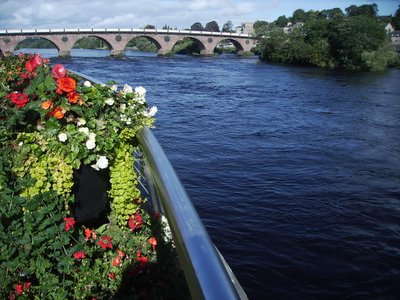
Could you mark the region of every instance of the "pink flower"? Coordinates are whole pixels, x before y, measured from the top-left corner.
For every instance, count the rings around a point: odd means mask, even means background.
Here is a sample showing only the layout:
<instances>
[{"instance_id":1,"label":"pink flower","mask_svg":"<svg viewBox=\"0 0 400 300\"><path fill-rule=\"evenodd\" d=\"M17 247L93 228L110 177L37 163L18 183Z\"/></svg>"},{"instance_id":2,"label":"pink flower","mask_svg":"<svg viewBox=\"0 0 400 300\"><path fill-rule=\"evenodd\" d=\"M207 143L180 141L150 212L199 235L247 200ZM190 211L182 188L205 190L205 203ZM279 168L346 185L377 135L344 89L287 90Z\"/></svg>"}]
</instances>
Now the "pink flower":
<instances>
[{"instance_id":1,"label":"pink flower","mask_svg":"<svg viewBox=\"0 0 400 300\"><path fill-rule=\"evenodd\" d=\"M71 218L64 217L65 224L64 227L66 231L69 231L74 226L75 222L74 218L70 217Z\"/></svg>"},{"instance_id":2,"label":"pink flower","mask_svg":"<svg viewBox=\"0 0 400 300\"><path fill-rule=\"evenodd\" d=\"M62 78L66 76L67 72L66 68L61 64L57 64L53 67L52 72L52 77L55 79Z\"/></svg>"},{"instance_id":3,"label":"pink flower","mask_svg":"<svg viewBox=\"0 0 400 300\"><path fill-rule=\"evenodd\" d=\"M86 254L82 251L78 251L74 253L73 256L75 260L82 259L86 258Z\"/></svg>"},{"instance_id":4,"label":"pink flower","mask_svg":"<svg viewBox=\"0 0 400 300\"><path fill-rule=\"evenodd\" d=\"M31 73L31 72L35 71L35 70L43 61L39 54L34 55L29 61L26 62L25 67L27 71Z\"/></svg>"}]
</instances>

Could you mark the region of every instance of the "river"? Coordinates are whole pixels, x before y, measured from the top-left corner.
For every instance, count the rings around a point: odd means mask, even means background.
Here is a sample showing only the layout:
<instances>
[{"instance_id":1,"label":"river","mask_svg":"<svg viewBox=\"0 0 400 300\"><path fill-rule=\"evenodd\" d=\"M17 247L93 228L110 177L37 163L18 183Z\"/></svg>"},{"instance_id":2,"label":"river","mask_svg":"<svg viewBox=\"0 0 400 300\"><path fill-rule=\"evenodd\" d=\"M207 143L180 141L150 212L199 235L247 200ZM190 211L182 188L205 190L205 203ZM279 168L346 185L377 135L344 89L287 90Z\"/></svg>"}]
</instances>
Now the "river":
<instances>
[{"instance_id":1,"label":"river","mask_svg":"<svg viewBox=\"0 0 400 300\"><path fill-rule=\"evenodd\" d=\"M146 87L149 105L157 105L159 110L154 132L174 167L212 238L239 279L250 299L399 299L400 289L400 69L391 69L381 73L355 73L261 63L257 58L239 58L235 56L203 57L176 56L171 58L159 58L152 54L127 51L125 59L110 59L105 51L74 50L72 59L51 58L51 63L59 63L103 81L115 80L119 83ZM44 54L53 57L57 52Z\"/></svg>"}]
</instances>

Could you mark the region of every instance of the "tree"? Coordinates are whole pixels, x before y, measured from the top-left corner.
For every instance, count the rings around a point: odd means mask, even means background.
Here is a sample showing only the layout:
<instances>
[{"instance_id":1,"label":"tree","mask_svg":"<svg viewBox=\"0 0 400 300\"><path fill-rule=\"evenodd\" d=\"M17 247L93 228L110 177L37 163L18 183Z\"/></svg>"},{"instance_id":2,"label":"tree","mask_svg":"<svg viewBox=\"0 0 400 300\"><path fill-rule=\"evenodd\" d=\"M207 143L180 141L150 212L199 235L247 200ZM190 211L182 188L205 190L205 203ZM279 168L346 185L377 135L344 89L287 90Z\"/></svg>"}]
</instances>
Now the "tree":
<instances>
[{"instance_id":1,"label":"tree","mask_svg":"<svg viewBox=\"0 0 400 300\"><path fill-rule=\"evenodd\" d=\"M173 29L172 27L166 24L165 24L162 29L166 30Z\"/></svg>"},{"instance_id":2,"label":"tree","mask_svg":"<svg viewBox=\"0 0 400 300\"><path fill-rule=\"evenodd\" d=\"M319 14L318 16L322 18L325 18L329 20L340 18L344 16L344 15L343 11L339 8L334 8L332 9L322 10Z\"/></svg>"},{"instance_id":3,"label":"tree","mask_svg":"<svg viewBox=\"0 0 400 300\"><path fill-rule=\"evenodd\" d=\"M146 29L156 29L155 26L151 25L147 25L143 28Z\"/></svg>"},{"instance_id":4,"label":"tree","mask_svg":"<svg viewBox=\"0 0 400 300\"><path fill-rule=\"evenodd\" d=\"M286 26L289 20L285 15L279 17L278 18L275 22L275 23L278 27L282 27L282 28Z\"/></svg>"},{"instance_id":5,"label":"tree","mask_svg":"<svg viewBox=\"0 0 400 300\"><path fill-rule=\"evenodd\" d=\"M293 12L292 19L292 21L293 23L298 22L303 22L307 20L307 16L306 12L302 9L297 9L297 10Z\"/></svg>"},{"instance_id":6,"label":"tree","mask_svg":"<svg viewBox=\"0 0 400 300\"><path fill-rule=\"evenodd\" d=\"M270 28L270 24L266 21L262 21L258 20L253 24L254 31L256 36L258 37L262 37L267 35Z\"/></svg>"},{"instance_id":7,"label":"tree","mask_svg":"<svg viewBox=\"0 0 400 300\"><path fill-rule=\"evenodd\" d=\"M387 39L386 32L377 19L370 18L369 16L360 15L352 17L348 17L339 22L331 22L329 30L329 41L334 59L336 60L339 66L350 69L363 69L365 66L364 61L362 56L363 52L367 52L376 51Z\"/></svg>"},{"instance_id":8,"label":"tree","mask_svg":"<svg viewBox=\"0 0 400 300\"><path fill-rule=\"evenodd\" d=\"M377 4L374 3L370 5L364 5L358 6L352 5L344 10L346 11L346 12L348 16L352 17L353 16L360 16L360 15L364 16L373 17L377 17L378 9L378 8Z\"/></svg>"},{"instance_id":9,"label":"tree","mask_svg":"<svg viewBox=\"0 0 400 300\"><path fill-rule=\"evenodd\" d=\"M233 32L233 25L231 21L230 20L228 21L223 25L222 32Z\"/></svg>"},{"instance_id":10,"label":"tree","mask_svg":"<svg viewBox=\"0 0 400 300\"><path fill-rule=\"evenodd\" d=\"M208 22L204 28L205 31L220 32L219 26L216 21L210 21L212 22Z\"/></svg>"},{"instance_id":11,"label":"tree","mask_svg":"<svg viewBox=\"0 0 400 300\"><path fill-rule=\"evenodd\" d=\"M196 31L203 31L204 29L201 23L199 22L194 23L191 27L191 30Z\"/></svg>"},{"instance_id":12,"label":"tree","mask_svg":"<svg viewBox=\"0 0 400 300\"><path fill-rule=\"evenodd\" d=\"M394 16L392 18L392 24L395 28L396 30L400 30L400 4L399 7L396 11Z\"/></svg>"}]
</instances>

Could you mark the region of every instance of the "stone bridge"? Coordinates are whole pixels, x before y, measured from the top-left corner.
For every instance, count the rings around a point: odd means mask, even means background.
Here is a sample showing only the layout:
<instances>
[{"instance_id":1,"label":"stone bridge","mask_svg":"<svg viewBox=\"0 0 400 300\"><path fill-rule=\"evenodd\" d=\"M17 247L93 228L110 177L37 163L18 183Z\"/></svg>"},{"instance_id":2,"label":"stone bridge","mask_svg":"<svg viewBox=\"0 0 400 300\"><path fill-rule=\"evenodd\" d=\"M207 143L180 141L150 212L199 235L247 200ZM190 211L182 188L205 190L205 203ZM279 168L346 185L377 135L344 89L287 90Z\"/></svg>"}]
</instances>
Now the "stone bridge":
<instances>
[{"instance_id":1,"label":"stone bridge","mask_svg":"<svg viewBox=\"0 0 400 300\"><path fill-rule=\"evenodd\" d=\"M237 54L240 55L250 50L254 47L256 42L255 38L247 34L242 34L222 32L195 31L187 30L140 29L95 29L32 29L10 30L0 30L0 50L4 55L8 55L12 54L18 44L22 41L29 38L43 38L53 43L58 50L59 56L71 56L71 50L77 41L85 37L96 37L104 41L111 51L111 56L116 56L123 55L126 46L130 40L139 37L144 37L150 40L156 45L159 55L164 55L171 51L176 43L186 38L188 38L196 42L200 48L200 55L213 55L215 47L222 41L228 40L234 44L237 49Z\"/></svg>"}]
</instances>

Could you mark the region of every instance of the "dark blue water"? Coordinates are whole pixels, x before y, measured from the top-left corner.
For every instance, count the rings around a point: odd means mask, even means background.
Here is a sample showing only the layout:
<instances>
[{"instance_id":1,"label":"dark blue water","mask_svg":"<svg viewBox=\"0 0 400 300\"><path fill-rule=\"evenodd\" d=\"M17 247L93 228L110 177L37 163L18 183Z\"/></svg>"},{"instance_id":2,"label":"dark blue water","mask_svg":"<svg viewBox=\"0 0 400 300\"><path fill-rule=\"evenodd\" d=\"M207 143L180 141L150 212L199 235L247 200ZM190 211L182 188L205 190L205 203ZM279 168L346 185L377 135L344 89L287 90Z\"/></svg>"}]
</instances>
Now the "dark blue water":
<instances>
[{"instance_id":1,"label":"dark blue water","mask_svg":"<svg viewBox=\"0 0 400 300\"><path fill-rule=\"evenodd\" d=\"M74 57L70 60L52 60L104 81L115 80L121 84L142 85L148 90L147 101L159 108L154 132L171 161L188 192L211 236L239 279L250 299L400 299L400 70L394 69L381 73L349 73L260 63L257 58L241 59L234 56L207 58L181 56L165 59L132 53L125 59Z\"/></svg>"}]
</instances>

